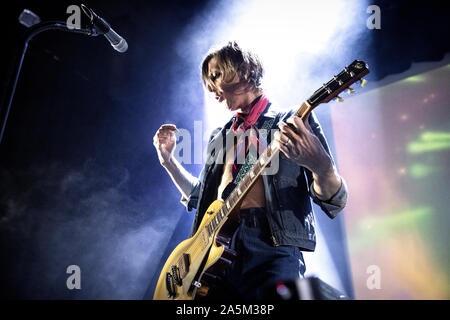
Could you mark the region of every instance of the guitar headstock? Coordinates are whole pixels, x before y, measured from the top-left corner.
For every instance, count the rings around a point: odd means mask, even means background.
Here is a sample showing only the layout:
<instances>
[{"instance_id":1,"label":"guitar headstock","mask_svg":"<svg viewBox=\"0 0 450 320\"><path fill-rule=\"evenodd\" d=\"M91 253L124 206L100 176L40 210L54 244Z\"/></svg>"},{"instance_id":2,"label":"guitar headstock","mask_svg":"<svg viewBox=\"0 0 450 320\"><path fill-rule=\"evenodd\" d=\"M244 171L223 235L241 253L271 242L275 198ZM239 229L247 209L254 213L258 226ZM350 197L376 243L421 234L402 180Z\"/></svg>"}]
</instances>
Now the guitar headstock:
<instances>
[{"instance_id":1,"label":"guitar headstock","mask_svg":"<svg viewBox=\"0 0 450 320\"><path fill-rule=\"evenodd\" d=\"M322 103L326 103L335 98L339 101L343 101L343 99L338 96L341 92L348 88L350 94L355 92L355 90L349 87L360 79L361 86L364 86L367 81L361 78L370 72L367 65L364 61L355 60L348 66L343 69L339 74L335 76L327 83L326 83L313 94L307 101L311 107L315 107Z\"/></svg>"}]
</instances>

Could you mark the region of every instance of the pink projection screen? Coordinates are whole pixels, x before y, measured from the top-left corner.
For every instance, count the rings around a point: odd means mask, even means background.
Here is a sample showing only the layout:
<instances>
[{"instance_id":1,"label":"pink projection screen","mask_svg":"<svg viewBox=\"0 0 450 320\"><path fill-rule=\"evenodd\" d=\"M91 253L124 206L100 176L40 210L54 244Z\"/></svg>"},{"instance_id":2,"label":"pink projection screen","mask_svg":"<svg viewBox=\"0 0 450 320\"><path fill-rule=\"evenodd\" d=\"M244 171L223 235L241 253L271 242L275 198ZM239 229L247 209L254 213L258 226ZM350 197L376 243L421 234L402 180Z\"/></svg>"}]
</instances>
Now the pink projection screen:
<instances>
[{"instance_id":1,"label":"pink projection screen","mask_svg":"<svg viewBox=\"0 0 450 320\"><path fill-rule=\"evenodd\" d=\"M343 104L335 104L331 109L338 165L348 184L349 198L345 214L348 245L356 299L450 299L450 284L448 272L450 268L448 227L450 220L449 172L450 156L450 126L449 109L450 93L448 85L450 78L450 64L432 63L426 72L417 64L404 74L392 76L397 80L384 84L374 84L361 90L355 96L347 96Z\"/></svg>"}]
</instances>

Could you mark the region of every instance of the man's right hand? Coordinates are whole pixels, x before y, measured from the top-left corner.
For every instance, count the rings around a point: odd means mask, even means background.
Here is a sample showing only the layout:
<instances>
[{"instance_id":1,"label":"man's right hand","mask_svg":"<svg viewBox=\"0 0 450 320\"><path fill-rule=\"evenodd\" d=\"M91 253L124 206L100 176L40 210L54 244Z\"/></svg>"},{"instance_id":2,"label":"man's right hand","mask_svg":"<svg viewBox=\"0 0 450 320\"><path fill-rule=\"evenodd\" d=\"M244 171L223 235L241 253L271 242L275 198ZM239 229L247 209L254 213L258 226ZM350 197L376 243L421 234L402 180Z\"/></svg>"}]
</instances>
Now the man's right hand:
<instances>
[{"instance_id":1,"label":"man's right hand","mask_svg":"<svg viewBox=\"0 0 450 320\"><path fill-rule=\"evenodd\" d=\"M162 166L166 166L170 162L174 152L176 144L176 138L175 134L177 130L176 126L172 124L163 124L158 130L155 135L153 139L153 143L157 151L158 157L160 162Z\"/></svg>"}]
</instances>

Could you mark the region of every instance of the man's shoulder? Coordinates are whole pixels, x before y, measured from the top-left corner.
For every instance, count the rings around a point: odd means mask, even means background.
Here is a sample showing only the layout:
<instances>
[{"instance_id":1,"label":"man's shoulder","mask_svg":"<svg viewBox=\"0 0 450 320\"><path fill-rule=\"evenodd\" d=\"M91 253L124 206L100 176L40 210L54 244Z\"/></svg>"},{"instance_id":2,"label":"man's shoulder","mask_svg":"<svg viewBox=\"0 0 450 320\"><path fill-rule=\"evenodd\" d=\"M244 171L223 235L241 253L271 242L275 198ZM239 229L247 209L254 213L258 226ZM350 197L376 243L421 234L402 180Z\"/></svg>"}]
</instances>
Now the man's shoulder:
<instances>
[{"instance_id":1,"label":"man's shoulder","mask_svg":"<svg viewBox=\"0 0 450 320\"><path fill-rule=\"evenodd\" d=\"M268 110L263 116L264 117L270 119L275 119L277 123L283 119L287 116L292 115L293 111L294 110L279 107L278 105L271 104Z\"/></svg>"},{"instance_id":2,"label":"man's shoulder","mask_svg":"<svg viewBox=\"0 0 450 320\"><path fill-rule=\"evenodd\" d=\"M299 106L293 106L286 108L281 109L280 107L271 105L268 111L265 115L266 116L270 118L274 118L278 117L278 122L280 121L284 121L286 120L293 115L294 115L299 108ZM314 111L313 109L310 113L309 121L310 125L314 124L318 125L319 122L317 116Z\"/></svg>"}]
</instances>

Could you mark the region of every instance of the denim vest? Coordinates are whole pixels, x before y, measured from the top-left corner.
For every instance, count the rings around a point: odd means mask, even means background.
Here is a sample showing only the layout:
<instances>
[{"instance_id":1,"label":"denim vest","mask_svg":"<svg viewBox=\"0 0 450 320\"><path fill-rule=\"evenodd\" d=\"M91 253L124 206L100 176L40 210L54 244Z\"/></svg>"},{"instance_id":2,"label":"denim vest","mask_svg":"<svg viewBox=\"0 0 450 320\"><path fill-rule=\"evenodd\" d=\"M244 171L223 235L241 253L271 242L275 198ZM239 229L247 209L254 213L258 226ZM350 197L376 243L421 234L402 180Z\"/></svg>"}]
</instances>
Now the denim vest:
<instances>
[{"instance_id":1,"label":"denim vest","mask_svg":"<svg viewBox=\"0 0 450 320\"><path fill-rule=\"evenodd\" d=\"M344 194L345 202L340 205L335 205L318 200L316 196L310 192L310 186L313 180L311 172L288 159L280 151L279 158L279 168L275 175L262 175L266 201L266 212L271 232L271 238L274 246L285 245L296 246L305 251L314 251L316 243L315 222L311 200L320 205L322 209L331 219L344 207L346 200L346 187L344 183L338 193ZM231 127L233 118L222 128L216 129L211 136L208 146L208 154L207 163L200 174L198 182L187 199L183 197L180 201L186 205L188 211L197 209L190 236L195 234L208 207L217 197L217 190L221 181L224 165L213 161L219 157L223 157L224 149L218 150L211 149L216 139L225 139L225 131ZM273 128L278 128L277 124L280 120L287 119L293 112L286 113L276 112L271 108L260 116L256 125L259 129L264 122L271 118L275 119ZM326 151L330 154L329 148L323 133L315 115L311 113L309 123L314 133L320 140Z\"/></svg>"}]
</instances>

